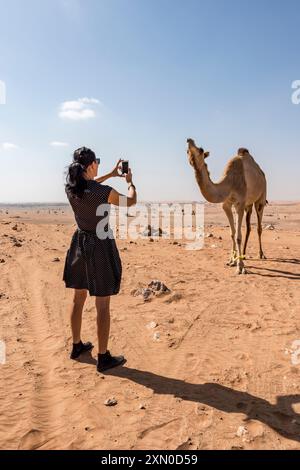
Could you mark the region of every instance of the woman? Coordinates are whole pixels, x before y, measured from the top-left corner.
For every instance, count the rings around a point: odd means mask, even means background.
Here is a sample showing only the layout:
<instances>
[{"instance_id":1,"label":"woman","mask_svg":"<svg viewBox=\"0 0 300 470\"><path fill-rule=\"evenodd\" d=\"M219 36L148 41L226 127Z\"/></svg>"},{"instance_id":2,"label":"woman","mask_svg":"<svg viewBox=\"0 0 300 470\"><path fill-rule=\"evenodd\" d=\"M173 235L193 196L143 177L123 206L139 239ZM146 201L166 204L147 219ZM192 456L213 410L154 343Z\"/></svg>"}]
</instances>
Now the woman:
<instances>
[{"instance_id":1,"label":"woman","mask_svg":"<svg viewBox=\"0 0 300 470\"><path fill-rule=\"evenodd\" d=\"M131 170L125 175L119 175L119 161L111 173L96 179L100 161L92 150L84 147L74 151L73 161L68 168L65 188L68 199L73 210L78 228L73 235L66 257L63 277L66 287L75 289L71 311L71 325L73 340L73 347L70 357L74 359L78 358L83 352L91 350L93 346L90 342L82 343L81 338L82 310L89 291L90 296L95 296L95 301L97 312L98 354L97 369L100 372L122 364L126 361L123 356L112 357L107 348L110 328L110 297L119 293L122 271L122 266L115 240L110 229L106 238L97 236L96 232L97 226L104 217L97 215L97 210L101 204L121 205L121 202L129 207L136 203L136 192L132 180ZM127 197L120 194L110 186L102 184L108 177L125 176L128 184L128 193Z\"/></svg>"}]
</instances>

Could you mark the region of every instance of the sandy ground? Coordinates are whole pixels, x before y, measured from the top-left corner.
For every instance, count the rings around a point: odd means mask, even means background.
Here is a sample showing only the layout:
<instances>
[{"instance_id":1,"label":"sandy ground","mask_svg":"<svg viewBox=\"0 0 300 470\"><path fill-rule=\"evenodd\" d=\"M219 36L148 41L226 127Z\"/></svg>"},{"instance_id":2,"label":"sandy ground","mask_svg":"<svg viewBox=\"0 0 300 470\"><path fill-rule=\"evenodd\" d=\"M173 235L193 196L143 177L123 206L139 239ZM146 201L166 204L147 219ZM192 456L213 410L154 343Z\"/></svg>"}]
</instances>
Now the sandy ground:
<instances>
[{"instance_id":1,"label":"sandy ground","mask_svg":"<svg viewBox=\"0 0 300 470\"><path fill-rule=\"evenodd\" d=\"M220 206L206 205L206 228L213 236L205 239L205 248L199 251L186 251L183 246L168 240L138 240L136 244L118 240L124 273L120 295L112 298L111 352L126 354L127 364L104 375L96 373L95 363L96 349L79 362L69 360L71 340L68 318L72 290L64 288L62 277L65 254L75 228L72 215L68 208L0 208L0 340L5 341L7 352L6 364L0 365L0 449L300 449L300 354L293 350L292 343L300 338L300 204L273 203L265 210L264 225L274 223L275 230L264 230L263 241L267 260L257 260L258 245L255 226L251 235L247 265L252 274L238 276L226 264L231 246L228 225ZM161 279L173 292L144 303L143 298L131 296L131 291L140 285L146 286L152 279ZM88 298L84 313L83 340L96 341L94 298ZM103 401L114 396L118 403L113 407L106 407ZM146 326L151 322L158 323L154 329Z\"/></svg>"}]
</instances>

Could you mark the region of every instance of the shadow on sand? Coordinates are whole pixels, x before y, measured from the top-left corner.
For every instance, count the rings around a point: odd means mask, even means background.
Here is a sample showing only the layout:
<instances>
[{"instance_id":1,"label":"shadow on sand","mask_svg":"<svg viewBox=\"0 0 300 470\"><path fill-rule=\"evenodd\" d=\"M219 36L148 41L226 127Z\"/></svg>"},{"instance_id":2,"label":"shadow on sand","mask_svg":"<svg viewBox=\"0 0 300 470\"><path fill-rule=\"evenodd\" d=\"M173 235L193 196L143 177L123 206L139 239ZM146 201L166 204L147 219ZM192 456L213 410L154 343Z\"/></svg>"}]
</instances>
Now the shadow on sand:
<instances>
[{"instance_id":1,"label":"shadow on sand","mask_svg":"<svg viewBox=\"0 0 300 470\"><path fill-rule=\"evenodd\" d=\"M246 392L239 391L214 383L194 384L188 383L182 380L164 377L150 372L133 369L126 367L119 367L106 372L105 375L111 375L117 377L125 378L151 389L157 394L166 394L181 398L183 400L204 404L227 413L244 413L246 418L245 421L253 419L265 424L284 437L296 441L300 442L300 415L293 410L292 405L296 403L300 403L300 395L277 396L276 404L271 404L266 400L252 395Z\"/></svg>"},{"instance_id":2,"label":"shadow on sand","mask_svg":"<svg viewBox=\"0 0 300 470\"><path fill-rule=\"evenodd\" d=\"M270 273L254 272L252 270L251 274L265 277L278 278L283 278L293 280L300 280L300 273L290 272L292 271L287 271L279 269L273 269L262 266L247 265L247 268L251 269L255 269L261 271L266 271ZM300 260L295 258L290 259L276 258L269 258L265 261L271 261L271 262L291 264L300 265ZM256 260L251 259L252 262Z\"/></svg>"}]
</instances>

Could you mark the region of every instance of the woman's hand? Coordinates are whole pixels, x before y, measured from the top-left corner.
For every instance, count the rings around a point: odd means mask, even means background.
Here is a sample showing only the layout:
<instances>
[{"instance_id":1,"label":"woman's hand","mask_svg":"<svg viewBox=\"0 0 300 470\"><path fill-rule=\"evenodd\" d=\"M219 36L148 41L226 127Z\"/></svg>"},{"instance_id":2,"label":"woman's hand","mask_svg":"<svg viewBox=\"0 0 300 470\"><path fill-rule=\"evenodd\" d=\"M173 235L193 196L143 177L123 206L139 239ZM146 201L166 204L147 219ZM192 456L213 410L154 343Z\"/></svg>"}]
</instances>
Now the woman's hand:
<instances>
[{"instance_id":1,"label":"woman's hand","mask_svg":"<svg viewBox=\"0 0 300 470\"><path fill-rule=\"evenodd\" d=\"M122 168L120 164L123 160L124 159L119 159L116 165L112 171L111 174L112 177L123 177L126 175L120 174L118 170L122 170L120 169Z\"/></svg>"}]
</instances>

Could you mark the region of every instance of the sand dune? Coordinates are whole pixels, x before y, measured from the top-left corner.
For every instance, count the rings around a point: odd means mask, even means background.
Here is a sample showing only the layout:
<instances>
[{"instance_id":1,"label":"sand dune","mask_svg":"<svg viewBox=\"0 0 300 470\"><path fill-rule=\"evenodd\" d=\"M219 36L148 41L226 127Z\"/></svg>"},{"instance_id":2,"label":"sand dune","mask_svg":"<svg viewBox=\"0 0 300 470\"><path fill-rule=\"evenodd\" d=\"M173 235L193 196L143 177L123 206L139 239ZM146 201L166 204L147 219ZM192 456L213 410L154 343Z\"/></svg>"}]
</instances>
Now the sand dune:
<instances>
[{"instance_id":1,"label":"sand dune","mask_svg":"<svg viewBox=\"0 0 300 470\"><path fill-rule=\"evenodd\" d=\"M295 340L300 340L299 293L300 271L300 204L281 204L269 205L264 218L264 225L273 224L276 230L266 230L262 234L267 261L257 260L258 247L255 226L250 238L247 265L252 274L237 277L234 269L225 265L230 249L230 236L225 218L219 206L206 205L206 230L212 233L212 237L206 238L204 250L190 252L168 240L138 240L134 244L118 239L124 275L120 294L112 298L111 351L126 354L127 364L104 375L96 374L95 361L96 351L77 362L69 360L71 339L69 327L68 312L72 291L65 289L61 279L65 253L74 229L74 220L68 208L0 208L0 340L5 341L7 352L6 364L0 365L0 449L300 449L300 354L298 366L292 345ZM147 285L152 279L159 279L171 289L171 294L156 296L146 303L141 297L131 295L131 290ZM94 300L89 298L84 312L83 339L96 342ZM117 398L117 406L104 406L105 399Z\"/></svg>"}]
</instances>

